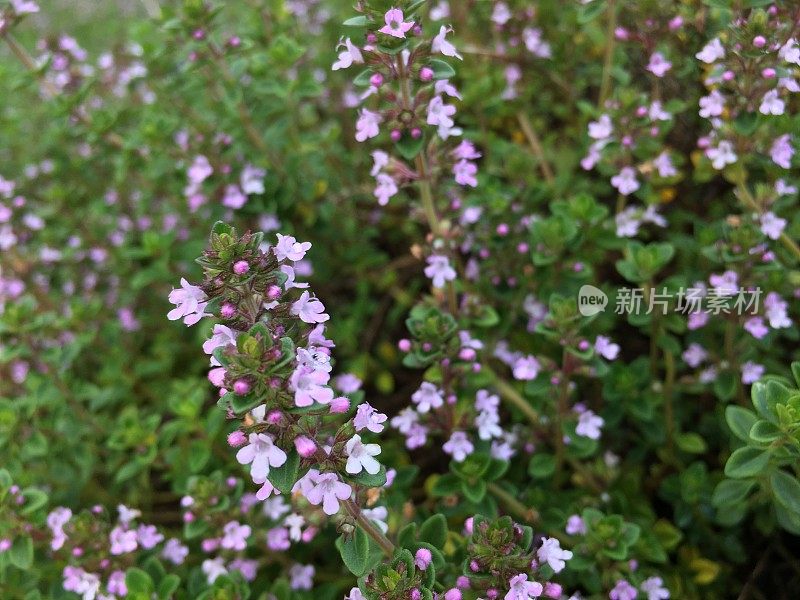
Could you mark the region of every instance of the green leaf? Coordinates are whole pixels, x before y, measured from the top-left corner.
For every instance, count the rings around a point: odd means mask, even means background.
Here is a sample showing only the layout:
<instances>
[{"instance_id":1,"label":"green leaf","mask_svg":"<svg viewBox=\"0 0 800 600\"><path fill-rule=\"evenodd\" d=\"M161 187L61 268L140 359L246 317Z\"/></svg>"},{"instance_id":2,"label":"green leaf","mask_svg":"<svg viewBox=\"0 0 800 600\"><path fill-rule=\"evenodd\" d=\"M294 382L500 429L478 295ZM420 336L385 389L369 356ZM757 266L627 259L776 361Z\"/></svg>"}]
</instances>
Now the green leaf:
<instances>
[{"instance_id":1,"label":"green leaf","mask_svg":"<svg viewBox=\"0 0 800 600\"><path fill-rule=\"evenodd\" d=\"M775 470L770 477L770 485L773 493L777 501L788 510L796 515L800 515L800 482L794 477L782 470Z\"/></svg>"},{"instance_id":2,"label":"green leaf","mask_svg":"<svg viewBox=\"0 0 800 600\"><path fill-rule=\"evenodd\" d=\"M446 519L443 514L437 514L428 518L421 526L419 532L419 539L429 543L438 548L442 548L446 541L448 528Z\"/></svg>"},{"instance_id":3,"label":"green leaf","mask_svg":"<svg viewBox=\"0 0 800 600\"><path fill-rule=\"evenodd\" d=\"M727 401L733 398L735 394L738 380L738 376L730 371L724 371L714 380L713 387L715 395L720 399L724 401Z\"/></svg>"},{"instance_id":4,"label":"green leaf","mask_svg":"<svg viewBox=\"0 0 800 600\"><path fill-rule=\"evenodd\" d=\"M362 486L376 488L384 486L387 480L386 469L384 465L381 465L377 474L370 474L363 470L358 475L350 476L351 479Z\"/></svg>"},{"instance_id":5,"label":"green leaf","mask_svg":"<svg viewBox=\"0 0 800 600\"><path fill-rule=\"evenodd\" d=\"M372 69L368 68L359 73L353 80L353 84L358 87L370 87L370 80L374 72Z\"/></svg>"},{"instance_id":6,"label":"green leaf","mask_svg":"<svg viewBox=\"0 0 800 600\"><path fill-rule=\"evenodd\" d=\"M779 427L769 421L759 420L754 424L749 433L749 437L754 441L759 443L768 444L782 437L783 433Z\"/></svg>"},{"instance_id":7,"label":"green leaf","mask_svg":"<svg viewBox=\"0 0 800 600\"><path fill-rule=\"evenodd\" d=\"M47 504L48 496L45 492L37 488L27 488L21 492L26 501L19 513L23 515L28 515L33 513Z\"/></svg>"},{"instance_id":8,"label":"green leaf","mask_svg":"<svg viewBox=\"0 0 800 600\"><path fill-rule=\"evenodd\" d=\"M291 491L298 478L300 457L296 450L292 449L287 455L287 461L280 467L272 467L269 472L268 477L273 486L285 495L291 495Z\"/></svg>"},{"instance_id":9,"label":"green leaf","mask_svg":"<svg viewBox=\"0 0 800 600\"><path fill-rule=\"evenodd\" d=\"M170 600L179 586L181 581L179 576L174 574L167 574L158 584L156 592L159 600Z\"/></svg>"},{"instance_id":10,"label":"green leaf","mask_svg":"<svg viewBox=\"0 0 800 600\"><path fill-rule=\"evenodd\" d=\"M129 592L138 593L150 593L154 591L154 584L150 575L141 569L133 567L128 569L125 579L125 582Z\"/></svg>"},{"instance_id":11,"label":"green leaf","mask_svg":"<svg viewBox=\"0 0 800 600\"><path fill-rule=\"evenodd\" d=\"M541 479L551 476L555 471L556 461L553 455L545 453L538 454L535 454L531 459L528 466L528 472L532 477Z\"/></svg>"},{"instance_id":12,"label":"green leaf","mask_svg":"<svg viewBox=\"0 0 800 600\"><path fill-rule=\"evenodd\" d=\"M435 497L440 497L452 495L457 493L460 487L460 479L455 475L451 473L447 473L437 478L436 479L431 489L431 494Z\"/></svg>"},{"instance_id":13,"label":"green leaf","mask_svg":"<svg viewBox=\"0 0 800 600\"><path fill-rule=\"evenodd\" d=\"M738 503L745 499L749 492L753 489L755 482L751 480L723 480L718 484L713 493L712 498L712 505L717 508Z\"/></svg>"},{"instance_id":14,"label":"green leaf","mask_svg":"<svg viewBox=\"0 0 800 600\"><path fill-rule=\"evenodd\" d=\"M368 17L365 15L361 15L347 19L341 24L348 27L366 27L369 23Z\"/></svg>"},{"instance_id":15,"label":"green leaf","mask_svg":"<svg viewBox=\"0 0 800 600\"><path fill-rule=\"evenodd\" d=\"M677 436L676 441L677 444L680 449L685 452L695 454L700 454L706 451L707 447L706 443L699 434L692 432L686 432Z\"/></svg>"},{"instance_id":16,"label":"green leaf","mask_svg":"<svg viewBox=\"0 0 800 600\"><path fill-rule=\"evenodd\" d=\"M354 534L348 538L342 535L336 540L335 544L340 553L345 566L357 577L361 577L367 573L369 558L369 538L361 527L356 527Z\"/></svg>"},{"instance_id":17,"label":"green leaf","mask_svg":"<svg viewBox=\"0 0 800 600\"><path fill-rule=\"evenodd\" d=\"M737 450L731 455L726 464L724 471L727 476L732 478L739 479L751 477L759 475L768 465L770 457L770 453L757 448L745 447Z\"/></svg>"},{"instance_id":18,"label":"green leaf","mask_svg":"<svg viewBox=\"0 0 800 600\"><path fill-rule=\"evenodd\" d=\"M405 159L410 160L414 159L419 154L423 147L425 142L425 135L420 135L416 138L412 137L409 131L405 131L399 141L395 145L397 150Z\"/></svg>"},{"instance_id":19,"label":"green leaf","mask_svg":"<svg viewBox=\"0 0 800 600\"><path fill-rule=\"evenodd\" d=\"M734 435L741 440L745 442L749 440L749 433L754 424L758 421L758 417L751 411L742 407L736 406L728 406L725 411L726 422Z\"/></svg>"},{"instance_id":20,"label":"green leaf","mask_svg":"<svg viewBox=\"0 0 800 600\"><path fill-rule=\"evenodd\" d=\"M577 19L579 24L586 24L598 17L606 8L606 2L599 0L595 0L595 1L580 7L578 13Z\"/></svg>"},{"instance_id":21,"label":"green leaf","mask_svg":"<svg viewBox=\"0 0 800 600\"><path fill-rule=\"evenodd\" d=\"M466 480L461 480L461 491L465 498L476 504L482 501L486 493L486 482L482 480L478 480L472 483Z\"/></svg>"},{"instance_id":22,"label":"green leaf","mask_svg":"<svg viewBox=\"0 0 800 600\"><path fill-rule=\"evenodd\" d=\"M434 75L434 79L440 80L443 79L449 79L455 76L456 72L450 64L440 59L431 59L428 66L433 70Z\"/></svg>"},{"instance_id":23,"label":"green leaf","mask_svg":"<svg viewBox=\"0 0 800 600\"><path fill-rule=\"evenodd\" d=\"M11 564L22 570L26 570L31 567L33 560L33 542L31 536L23 536L15 539L9 551L9 557Z\"/></svg>"}]
</instances>

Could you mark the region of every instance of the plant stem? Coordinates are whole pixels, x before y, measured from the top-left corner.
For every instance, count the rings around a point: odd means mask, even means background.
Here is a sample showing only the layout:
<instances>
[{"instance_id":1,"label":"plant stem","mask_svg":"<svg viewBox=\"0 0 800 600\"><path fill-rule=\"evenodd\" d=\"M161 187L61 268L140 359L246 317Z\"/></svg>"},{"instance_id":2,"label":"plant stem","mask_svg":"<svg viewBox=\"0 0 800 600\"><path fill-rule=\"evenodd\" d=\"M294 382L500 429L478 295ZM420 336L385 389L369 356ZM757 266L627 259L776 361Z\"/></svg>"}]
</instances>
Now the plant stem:
<instances>
[{"instance_id":1,"label":"plant stem","mask_svg":"<svg viewBox=\"0 0 800 600\"><path fill-rule=\"evenodd\" d=\"M532 426L536 427L540 426L540 417L538 413L520 393L512 386L501 378L489 367L484 365L483 370L492 377L494 386L498 391L503 399L513 406L520 410L527 418Z\"/></svg>"},{"instance_id":2,"label":"plant stem","mask_svg":"<svg viewBox=\"0 0 800 600\"><path fill-rule=\"evenodd\" d=\"M534 156L538 159L540 168L544 177L548 184L553 184L555 179L553 171L549 163L546 158L542 145L526 114L521 111L517 113L517 118L521 128L528 141Z\"/></svg>"},{"instance_id":3,"label":"plant stem","mask_svg":"<svg viewBox=\"0 0 800 600\"><path fill-rule=\"evenodd\" d=\"M664 351L665 377L663 390L664 402L664 415L667 439L667 449L670 456L672 456L674 439L674 424L673 395L675 376L675 363L673 354L670 352Z\"/></svg>"},{"instance_id":4,"label":"plant stem","mask_svg":"<svg viewBox=\"0 0 800 600\"><path fill-rule=\"evenodd\" d=\"M363 514L360 508L353 500L348 500L343 502L346 510L355 520L358 524L379 546L387 557L390 558L394 555L395 548L392 542L367 518Z\"/></svg>"},{"instance_id":5,"label":"plant stem","mask_svg":"<svg viewBox=\"0 0 800 600\"><path fill-rule=\"evenodd\" d=\"M608 0L607 11L607 17L606 44L600 92L599 94L598 107L602 108L609 96L611 79L611 70L613 66L613 56L616 42L615 31L617 22L616 7L615 0Z\"/></svg>"},{"instance_id":6,"label":"plant stem","mask_svg":"<svg viewBox=\"0 0 800 600\"><path fill-rule=\"evenodd\" d=\"M487 490L501 501L509 511L513 513L515 517L532 524L538 523L540 516L536 509L527 507L510 493L495 483L491 482L487 484Z\"/></svg>"},{"instance_id":7,"label":"plant stem","mask_svg":"<svg viewBox=\"0 0 800 600\"><path fill-rule=\"evenodd\" d=\"M423 150L415 158L416 167L419 175L418 183L422 205L427 220L432 233L437 236L441 235L441 227L435 209L432 191L429 178L428 165Z\"/></svg>"}]
</instances>

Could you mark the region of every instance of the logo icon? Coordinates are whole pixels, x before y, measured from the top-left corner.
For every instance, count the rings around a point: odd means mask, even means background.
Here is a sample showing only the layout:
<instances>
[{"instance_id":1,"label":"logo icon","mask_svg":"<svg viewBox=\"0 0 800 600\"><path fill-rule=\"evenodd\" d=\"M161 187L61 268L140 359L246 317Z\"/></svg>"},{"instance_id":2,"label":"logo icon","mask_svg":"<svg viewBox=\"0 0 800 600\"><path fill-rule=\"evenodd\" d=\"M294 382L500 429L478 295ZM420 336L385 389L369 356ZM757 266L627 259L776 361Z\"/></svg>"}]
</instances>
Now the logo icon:
<instances>
[{"instance_id":1,"label":"logo icon","mask_svg":"<svg viewBox=\"0 0 800 600\"><path fill-rule=\"evenodd\" d=\"M578 294L578 309L581 315L588 317L593 316L605 310L608 303L608 297L604 292L595 286L586 284L581 287Z\"/></svg>"}]
</instances>

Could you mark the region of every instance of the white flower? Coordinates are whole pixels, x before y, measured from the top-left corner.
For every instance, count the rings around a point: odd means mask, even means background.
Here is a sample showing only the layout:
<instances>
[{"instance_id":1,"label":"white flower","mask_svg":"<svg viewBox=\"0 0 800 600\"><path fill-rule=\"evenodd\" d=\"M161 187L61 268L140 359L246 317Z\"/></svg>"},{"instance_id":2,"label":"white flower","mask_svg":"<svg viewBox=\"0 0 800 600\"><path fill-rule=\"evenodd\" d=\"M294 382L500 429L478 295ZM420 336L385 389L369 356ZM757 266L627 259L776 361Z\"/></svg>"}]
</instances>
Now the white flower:
<instances>
[{"instance_id":1,"label":"white flower","mask_svg":"<svg viewBox=\"0 0 800 600\"><path fill-rule=\"evenodd\" d=\"M773 89L766 93L763 98L758 111L766 115L783 115L785 108L785 102L778 97L778 91Z\"/></svg>"},{"instance_id":2,"label":"white flower","mask_svg":"<svg viewBox=\"0 0 800 600\"><path fill-rule=\"evenodd\" d=\"M380 469L380 464L374 457L381 453L381 447L377 444L366 444L362 443L360 435L356 434L345 444L345 452L348 457L345 471L350 474L358 474L363 470L372 475L377 474Z\"/></svg>"},{"instance_id":3,"label":"white flower","mask_svg":"<svg viewBox=\"0 0 800 600\"><path fill-rule=\"evenodd\" d=\"M228 572L224 565L224 560L221 556L216 558L204 560L202 564L202 572L206 575L208 584L211 585L220 576L228 573Z\"/></svg>"},{"instance_id":4,"label":"white flower","mask_svg":"<svg viewBox=\"0 0 800 600\"><path fill-rule=\"evenodd\" d=\"M339 53L337 61L332 66L332 70L346 69L353 64L360 64L364 62L363 57L359 48L353 45L349 37L344 40L339 42L338 48L344 46L344 50Z\"/></svg>"},{"instance_id":5,"label":"white flower","mask_svg":"<svg viewBox=\"0 0 800 600\"><path fill-rule=\"evenodd\" d=\"M461 60L463 60L460 54L456 50L454 45L446 40L445 36L453 30L443 25L440 28L439 34L432 39L431 51L435 53L438 52L449 57L455 57Z\"/></svg>"},{"instance_id":6,"label":"white flower","mask_svg":"<svg viewBox=\"0 0 800 600\"><path fill-rule=\"evenodd\" d=\"M459 431L454 431L447 442L443 446L444 452L452 456L456 462L462 462L474 451L474 447L468 438L465 432Z\"/></svg>"},{"instance_id":7,"label":"white flower","mask_svg":"<svg viewBox=\"0 0 800 600\"><path fill-rule=\"evenodd\" d=\"M719 59L724 58L725 54L724 48L718 38L714 38L699 52L694 56L698 59L708 64L712 63Z\"/></svg>"},{"instance_id":8,"label":"white flower","mask_svg":"<svg viewBox=\"0 0 800 600\"><path fill-rule=\"evenodd\" d=\"M429 412L432 408L436 409L442 406L444 402L442 391L433 384L429 382L423 382L418 390L411 396L411 400L417 405L418 412L423 414Z\"/></svg>"},{"instance_id":9,"label":"white flower","mask_svg":"<svg viewBox=\"0 0 800 600\"><path fill-rule=\"evenodd\" d=\"M636 177L636 170L631 167L624 167L619 173L611 178L611 183L619 192L621 194L626 196L634 192L639 189L640 185Z\"/></svg>"},{"instance_id":10,"label":"white flower","mask_svg":"<svg viewBox=\"0 0 800 600\"><path fill-rule=\"evenodd\" d=\"M585 410L580 415L576 429L576 433L580 436L596 440L601 436L601 429L605 420L598 416L592 410Z\"/></svg>"}]
</instances>

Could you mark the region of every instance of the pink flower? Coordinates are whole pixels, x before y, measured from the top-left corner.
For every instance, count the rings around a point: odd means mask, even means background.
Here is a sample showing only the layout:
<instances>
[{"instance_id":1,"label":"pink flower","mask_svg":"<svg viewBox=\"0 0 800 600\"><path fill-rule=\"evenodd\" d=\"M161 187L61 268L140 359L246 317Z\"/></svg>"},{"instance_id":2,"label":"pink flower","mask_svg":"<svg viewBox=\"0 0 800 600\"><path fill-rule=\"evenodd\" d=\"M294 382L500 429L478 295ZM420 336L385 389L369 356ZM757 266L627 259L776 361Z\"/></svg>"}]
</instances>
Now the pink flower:
<instances>
[{"instance_id":1,"label":"pink flower","mask_svg":"<svg viewBox=\"0 0 800 600\"><path fill-rule=\"evenodd\" d=\"M110 547L110 553L114 555L118 555L134 551L137 547L138 543L136 531L132 530L126 530L119 526L112 529L109 535Z\"/></svg>"},{"instance_id":2,"label":"pink flower","mask_svg":"<svg viewBox=\"0 0 800 600\"><path fill-rule=\"evenodd\" d=\"M208 302L205 294L199 287L189 284L183 277L181 280L181 288L172 290L169 295L169 301L177 306L167 314L168 320L177 320L182 319L187 326L195 325L203 316L213 316L204 312Z\"/></svg>"},{"instance_id":3,"label":"pink flower","mask_svg":"<svg viewBox=\"0 0 800 600\"><path fill-rule=\"evenodd\" d=\"M290 584L291 589L296 590L311 590L313 586L313 579L315 572L315 567L311 565L294 564L289 570Z\"/></svg>"},{"instance_id":4,"label":"pink flower","mask_svg":"<svg viewBox=\"0 0 800 600\"><path fill-rule=\"evenodd\" d=\"M619 173L611 178L611 183L619 192L621 194L626 196L634 192L639 189L640 185L636 177L636 170L631 167L624 167Z\"/></svg>"},{"instance_id":5,"label":"pink flower","mask_svg":"<svg viewBox=\"0 0 800 600\"><path fill-rule=\"evenodd\" d=\"M565 568L565 561L571 559L573 555L572 551L564 550L560 547L560 543L558 539L545 537L542 541L542 545L537 551L537 557L541 564L547 562L556 574Z\"/></svg>"},{"instance_id":6,"label":"pink flower","mask_svg":"<svg viewBox=\"0 0 800 600\"><path fill-rule=\"evenodd\" d=\"M178 539L172 538L165 544L161 554L162 557L176 565L182 564L188 555L189 551L188 547L182 545Z\"/></svg>"},{"instance_id":7,"label":"pink flower","mask_svg":"<svg viewBox=\"0 0 800 600\"><path fill-rule=\"evenodd\" d=\"M457 274L450 264L448 257L443 255L432 255L427 258L428 267L427 265L424 270L425 275L431 279L435 288L442 288L447 281L451 281L455 279Z\"/></svg>"},{"instance_id":8,"label":"pink flower","mask_svg":"<svg viewBox=\"0 0 800 600\"><path fill-rule=\"evenodd\" d=\"M528 581L528 576L525 574L518 574L509 581L510 588L504 597L504 600L529 600L540 597L544 590L542 584L534 581Z\"/></svg>"},{"instance_id":9,"label":"pink flower","mask_svg":"<svg viewBox=\"0 0 800 600\"><path fill-rule=\"evenodd\" d=\"M40 8L36 2L29 0L10 0L13 9L15 14L19 16L25 14L33 14L39 12Z\"/></svg>"},{"instance_id":10,"label":"pink flower","mask_svg":"<svg viewBox=\"0 0 800 600\"><path fill-rule=\"evenodd\" d=\"M778 91L774 89L767 92L762 99L759 109L759 112L765 115L783 115L785 108L785 102L778 97Z\"/></svg>"},{"instance_id":11,"label":"pink flower","mask_svg":"<svg viewBox=\"0 0 800 600\"><path fill-rule=\"evenodd\" d=\"M770 149L770 155L773 162L784 169L789 169L791 166L791 161L795 151L791 143L791 138L789 134L785 134L775 139Z\"/></svg>"},{"instance_id":12,"label":"pink flower","mask_svg":"<svg viewBox=\"0 0 800 600\"><path fill-rule=\"evenodd\" d=\"M604 418L597 416L592 410L585 410L580 414L576 430L577 435L595 440L600 438L601 433L601 429L604 423Z\"/></svg>"},{"instance_id":13,"label":"pink flower","mask_svg":"<svg viewBox=\"0 0 800 600\"><path fill-rule=\"evenodd\" d=\"M381 115L365 108L360 111L358 119L356 123L356 130L355 139L360 142L364 142L368 139L376 137L380 132L379 125L382 121Z\"/></svg>"},{"instance_id":14,"label":"pink flower","mask_svg":"<svg viewBox=\"0 0 800 600\"><path fill-rule=\"evenodd\" d=\"M519 357L515 362L512 369L514 378L518 380L532 380L537 377L540 369L540 363L533 355L528 355L523 357Z\"/></svg>"},{"instance_id":15,"label":"pink flower","mask_svg":"<svg viewBox=\"0 0 800 600\"><path fill-rule=\"evenodd\" d=\"M230 521L223 527L223 536L220 543L221 547L227 549L240 551L245 549L247 544L247 539L253 531L249 525L242 525L237 521Z\"/></svg>"},{"instance_id":16,"label":"pink flower","mask_svg":"<svg viewBox=\"0 0 800 600\"><path fill-rule=\"evenodd\" d=\"M587 530L585 524L583 520L579 515L576 514L569 517L566 525L565 532L570 535L581 535L585 534Z\"/></svg>"},{"instance_id":17,"label":"pink flower","mask_svg":"<svg viewBox=\"0 0 800 600\"><path fill-rule=\"evenodd\" d=\"M753 317L745 321L743 328L747 331L754 337L757 339L761 339L769 333L769 329L765 325L763 319L760 317Z\"/></svg>"},{"instance_id":18,"label":"pink flower","mask_svg":"<svg viewBox=\"0 0 800 600\"><path fill-rule=\"evenodd\" d=\"M388 419L387 415L377 412L369 403L362 403L357 408L357 412L353 419L353 424L356 431L360 431L366 429L374 433L379 433L383 431L384 427L383 423Z\"/></svg>"},{"instance_id":19,"label":"pink flower","mask_svg":"<svg viewBox=\"0 0 800 600\"><path fill-rule=\"evenodd\" d=\"M196 186L203 182L206 179L213 173L213 169L206 157L202 155L197 155L187 172L190 182Z\"/></svg>"},{"instance_id":20,"label":"pink flower","mask_svg":"<svg viewBox=\"0 0 800 600\"><path fill-rule=\"evenodd\" d=\"M657 77L662 78L672 67L672 63L667 60L661 52L654 52L651 56L646 69L652 73Z\"/></svg>"},{"instance_id":21,"label":"pink flower","mask_svg":"<svg viewBox=\"0 0 800 600\"><path fill-rule=\"evenodd\" d=\"M264 178L266 174L265 170L256 167L250 164L247 164L242 171L240 178L240 185L243 192L248 195L257 194L263 194L265 190L264 185Z\"/></svg>"},{"instance_id":22,"label":"pink flower","mask_svg":"<svg viewBox=\"0 0 800 600\"><path fill-rule=\"evenodd\" d=\"M250 474L257 483L262 482L266 479L269 473L270 467L280 467L285 463L287 456L285 452L278 447L274 445L273 439L269 434L263 433L250 433L248 439L249 443L238 451L236 455L236 459L240 464L245 465L250 464Z\"/></svg>"},{"instance_id":23,"label":"pink flower","mask_svg":"<svg viewBox=\"0 0 800 600\"><path fill-rule=\"evenodd\" d=\"M697 59L708 64L712 63L724 57L725 55L725 50L718 38L714 38L699 52L695 55Z\"/></svg>"},{"instance_id":24,"label":"pink flower","mask_svg":"<svg viewBox=\"0 0 800 600\"><path fill-rule=\"evenodd\" d=\"M605 336L598 336L595 341L594 348L598 353L608 360L612 361L616 359L620 350L620 346L617 344L612 342L611 339Z\"/></svg>"},{"instance_id":25,"label":"pink flower","mask_svg":"<svg viewBox=\"0 0 800 600\"><path fill-rule=\"evenodd\" d=\"M432 39L431 51L435 53L439 52L445 56L458 58L458 59L463 60L460 54L456 50L454 45L446 40L445 38L448 33L453 30L443 25L440 28L439 34Z\"/></svg>"},{"instance_id":26,"label":"pink flower","mask_svg":"<svg viewBox=\"0 0 800 600\"><path fill-rule=\"evenodd\" d=\"M384 173L378 173L376 176L376 186L373 193L377 200L379 205L383 206L387 205L390 198L397 194L398 190L398 186L392 177Z\"/></svg>"},{"instance_id":27,"label":"pink flower","mask_svg":"<svg viewBox=\"0 0 800 600\"><path fill-rule=\"evenodd\" d=\"M417 405L418 412L424 414L428 412L432 409L440 408L444 404L443 392L433 384L429 382L423 382L420 387L411 397L412 402ZM395 417L392 422L395 427L394 422L399 417Z\"/></svg>"},{"instance_id":28,"label":"pink flower","mask_svg":"<svg viewBox=\"0 0 800 600\"><path fill-rule=\"evenodd\" d=\"M456 183L466 186L477 187L478 182L475 176L478 170L477 166L473 163L466 160L461 160L453 165L453 171Z\"/></svg>"},{"instance_id":29,"label":"pink flower","mask_svg":"<svg viewBox=\"0 0 800 600\"><path fill-rule=\"evenodd\" d=\"M612 136L613 126L609 115L603 113L597 121L588 123L588 132L590 138L598 140L605 140Z\"/></svg>"},{"instance_id":30,"label":"pink flower","mask_svg":"<svg viewBox=\"0 0 800 600\"><path fill-rule=\"evenodd\" d=\"M311 406L315 401L321 404L328 404L334 399L334 393L332 389L326 386L329 380L329 374L323 371L315 370L309 370L300 366L293 373L290 378L290 384L295 393L295 404L299 407L304 407Z\"/></svg>"},{"instance_id":31,"label":"pink flower","mask_svg":"<svg viewBox=\"0 0 800 600\"><path fill-rule=\"evenodd\" d=\"M353 44L348 36L343 42L340 40L338 47L344 46L344 50L339 53L337 61L332 66L332 70L336 70L349 68L353 64L362 64L364 61L360 49Z\"/></svg>"},{"instance_id":32,"label":"pink flower","mask_svg":"<svg viewBox=\"0 0 800 600\"><path fill-rule=\"evenodd\" d=\"M447 128L453 127L454 122L451 118L456 112L455 106L445 104L441 96L438 95L433 97L429 103L427 111L427 124Z\"/></svg>"},{"instance_id":33,"label":"pink flower","mask_svg":"<svg viewBox=\"0 0 800 600\"><path fill-rule=\"evenodd\" d=\"M462 431L454 431L447 442L442 447L443 451L448 454L451 455L456 462L462 462L474 451L474 447L468 438L466 433Z\"/></svg>"},{"instance_id":34,"label":"pink flower","mask_svg":"<svg viewBox=\"0 0 800 600\"><path fill-rule=\"evenodd\" d=\"M635 588L630 583L625 580L618 580L614 588L609 593L610 600L635 600L638 594Z\"/></svg>"},{"instance_id":35,"label":"pink flower","mask_svg":"<svg viewBox=\"0 0 800 600\"><path fill-rule=\"evenodd\" d=\"M723 112L725 107L725 98L718 90L714 90L707 96L701 97L699 101L700 110L699 115L704 118L708 118L716 116L720 116Z\"/></svg>"},{"instance_id":36,"label":"pink flower","mask_svg":"<svg viewBox=\"0 0 800 600\"><path fill-rule=\"evenodd\" d=\"M716 148L708 148L706 151L706 156L712 161L712 165L715 169L720 170L724 168L728 164L733 164L738 160L738 156L734 151L733 146L730 141L722 140Z\"/></svg>"},{"instance_id":37,"label":"pink flower","mask_svg":"<svg viewBox=\"0 0 800 600\"><path fill-rule=\"evenodd\" d=\"M768 211L760 216L760 229L767 237L773 240L779 239L787 224L787 220L776 216L772 211Z\"/></svg>"},{"instance_id":38,"label":"pink flower","mask_svg":"<svg viewBox=\"0 0 800 600\"><path fill-rule=\"evenodd\" d=\"M658 171L660 177L671 177L677 174L677 170L675 168L667 151L663 151L657 158L653 160L653 165Z\"/></svg>"},{"instance_id":39,"label":"pink flower","mask_svg":"<svg viewBox=\"0 0 800 600\"><path fill-rule=\"evenodd\" d=\"M405 38L407 32L413 28L414 24L413 22L404 22L404 16L403 11L397 8L392 8L385 13L385 26L379 29L379 32L398 38Z\"/></svg>"},{"instance_id":40,"label":"pink flower","mask_svg":"<svg viewBox=\"0 0 800 600\"><path fill-rule=\"evenodd\" d=\"M306 253L313 245L309 242L299 242L292 236L284 236L279 233L277 234L278 242L272 250L279 261L288 260L295 262L302 260Z\"/></svg>"},{"instance_id":41,"label":"pink flower","mask_svg":"<svg viewBox=\"0 0 800 600\"><path fill-rule=\"evenodd\" d=\"M240 209L247 203L247 197L235 183L230 185L226 186L222 202L223 206L234 209Z\"/></svg>"},{"instance_id":42,"label":"pink flower","mask_svg":"<svg viewBox=\"0 0 800 600\"><path fill-rule=\"evenodd\" d=\"M660 577L650 577L641 583L640 586L641 591L647 595L647 600L666 600L670 598L670 593L664 586L663 579Z\"/></svg>"},{"instance_id":43,"label":"pink flower","mask_svg":"<svg viewBox=\"0 0 800 600\"><path fill-rule=\"evenodd\" d=\"M298 317L304 322L312 324L315 323L321 323L329 320L330 316L324 312L325 308L321 301L316 298L312 298L308 291L304 291L299 299L292 304L290 313Z\"/></svg>"},{"instance_id":44,"label":"pink flower","mask_svg":"<svg viewBox=\"0 0 800 600\"><path fill-rule=\"evenodd\" d=\"M765 373L765 366L749 361L748 361L741 365L741 380L743 384L748 385L753 383L759 379Z\"/></svg>"},{"instance_id":45,"label":"pink flower","mask_svg":"<svg viewBox=\"0 0 800 600\"><path fill-rule=\"evenodd\" d=\"M348 500L353 492L350 486L340 481L335 473L322 473L315 477L313 483L305 493L306 498L311 504L318 505L322 504L323 510L327 515L333 515L337 513L340 507L339 500Z\"/></svg>"}]
</instances>

